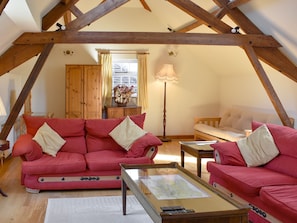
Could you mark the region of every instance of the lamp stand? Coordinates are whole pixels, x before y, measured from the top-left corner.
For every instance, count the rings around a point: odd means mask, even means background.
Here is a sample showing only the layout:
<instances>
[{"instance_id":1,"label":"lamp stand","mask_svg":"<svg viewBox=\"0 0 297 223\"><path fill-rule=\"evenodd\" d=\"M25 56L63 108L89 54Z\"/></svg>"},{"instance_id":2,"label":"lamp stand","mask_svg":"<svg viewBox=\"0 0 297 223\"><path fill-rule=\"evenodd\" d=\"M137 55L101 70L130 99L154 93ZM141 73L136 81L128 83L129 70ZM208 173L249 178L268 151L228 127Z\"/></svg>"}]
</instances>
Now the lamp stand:
<instances>
[{"instance_id":1,"label":"lamp stand","mask_svg":"<svg viewBox=\"0 0 297 223\"><path fill-rule=\"evenodd\" d=\"M166 81L164 81L164 100L163 115L163 137L161 139L162 142L169 142L172 140L168 138L166 138Z\"/></svg>"}]
</instances>

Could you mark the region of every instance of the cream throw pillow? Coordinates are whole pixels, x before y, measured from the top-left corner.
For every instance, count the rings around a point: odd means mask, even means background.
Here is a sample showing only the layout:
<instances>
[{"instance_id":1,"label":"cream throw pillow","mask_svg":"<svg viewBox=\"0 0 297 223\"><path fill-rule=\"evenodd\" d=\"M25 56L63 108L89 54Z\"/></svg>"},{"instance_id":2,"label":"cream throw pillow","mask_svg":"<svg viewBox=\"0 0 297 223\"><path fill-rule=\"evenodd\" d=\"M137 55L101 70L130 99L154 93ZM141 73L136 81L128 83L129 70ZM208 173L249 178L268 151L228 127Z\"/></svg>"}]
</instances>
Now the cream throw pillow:
<instances>
[{"instance_id":1,"label":"cream throw pillow","mask_svg":"<svg viewBox=\"0 0 297 223\"><path fill-rule=\"evenodd\" d=\"M272 136L269 130L266 125L262 125L253 132L247 137L236 142L242 155L247 165L247 166L252 167L263 165L267 163L277 156L279 153L279 151L275 144Z\"/></svg>"},{"instance_id":2,"label":"cream throw pillow","mask_svg":"<svg viewBox=\"0 0 297 223\"><path fill-rule=\"evenodd\" d=\"M41 147L43 151L43 152L55 157L57 153L60 149L66 142L63 138L59 137L61 136L56 132L45 122L38 130L33 138Z\"/></svg>"},{"instance_id":3,"label":"cream throw pillow","mask_svg":"<svg viewBox=\"0 0 297 223\"><path fill-rule=\"evenodd\" d=\"M118 144L126 150L128 151L134 142L138 139L146 134L147 132L141 128L132 121L128 115L121 123L112 130L109 134Z\"/></svg>"}]
</instances>

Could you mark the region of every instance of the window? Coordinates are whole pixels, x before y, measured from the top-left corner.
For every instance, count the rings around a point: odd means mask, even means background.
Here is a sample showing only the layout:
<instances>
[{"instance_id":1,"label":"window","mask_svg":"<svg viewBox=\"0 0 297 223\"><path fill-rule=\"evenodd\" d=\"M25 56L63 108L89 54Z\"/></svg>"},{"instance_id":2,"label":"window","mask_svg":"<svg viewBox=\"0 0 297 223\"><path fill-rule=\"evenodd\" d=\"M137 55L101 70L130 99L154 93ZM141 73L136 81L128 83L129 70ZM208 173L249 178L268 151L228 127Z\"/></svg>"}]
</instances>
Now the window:
<instances>
[{"instance_id":1,"label":"window","mask_svg":"<svg viewBox=\"0 0 297 223\"><path fill-rule=\"evenodd\" d=\"M112 90L115 86L120 85L125 85L129 87L133 86L134 88L133 92L132 97L137 97L137 84L138 68L138 64L137 59L122 59L120 60L113 60L112 65ZM113 91L112 92L112 96L114 96Z\"/></svg>"}]
</instances>

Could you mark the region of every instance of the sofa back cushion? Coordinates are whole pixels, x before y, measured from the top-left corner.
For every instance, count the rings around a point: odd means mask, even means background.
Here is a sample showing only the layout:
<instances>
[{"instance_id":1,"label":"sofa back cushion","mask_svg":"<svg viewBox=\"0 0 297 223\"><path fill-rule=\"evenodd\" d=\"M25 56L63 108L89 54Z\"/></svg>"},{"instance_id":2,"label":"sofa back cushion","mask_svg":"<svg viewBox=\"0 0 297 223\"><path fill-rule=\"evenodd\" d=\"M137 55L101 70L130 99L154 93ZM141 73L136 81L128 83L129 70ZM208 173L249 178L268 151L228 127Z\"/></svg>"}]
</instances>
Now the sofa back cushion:
<instances>
[{"instance_id":1,"label":"sofa back cushion","mask_svg":"<svg viewBox=\"0 0 297 223\"><path fill-rule=\"evenodd\" d=\"M281 124L281 122L279 118L276 114L272 113L259 112L250 108L242 107L233 107L225 111L221 118L220 125L221 128L227 127L243 131L247 129L251 129L252 127L251 125L252 121L256 121L264 123L268 123Z\"/></svg>"},{"instance_id":2,"label":"sofa back cushion","mask_svg":"<svg viewBox=\"0 0 297 223\"><path fill-rule=\"evenodd\" d=\"M274 124L266 124L273 137L275 143L279 150L280 155L265 165L265 167L291 176L297 177L297 173L295 168L297 160L297 130L293 128L288 127ZM252 129L254 130L264 124L260 122L252 122Z\"/></svg>"},{"instance_id":3,"label":"sofa back cushion","mask_svg":"<svg viewBox=\"0 0 297 223\"><path fill-rule=\"evenodd\" d=\"M24 120L26 125L27 133L34 136L38 130L45 122L65 140L66 142L62 147L60 151L67 152L72 152L84 154L87 152L85 138L85 129L84 131L85 119L77 119L55 118L51 118L39 117L35 116L23 115Z\"/></svg>"},{"instance_id":4,"label":"sofa back cushion","mask_svg":"<svg viewBox=\"0 0 297 223\"><path fill-rule=\"evenodd\" d=\"M86 120L86 140L88 151L89 152L91 152L109 149L116 150L123 150L123 148L114 141L109 134L109 133L125 119L125 117L121 117L123 118L111 119L90 119ZM130 119L141 128L143 128L146 113L142 113L144 114L130 116Z\"/></svg>"},{"instance_id":5,"label":"sofa back cushion","mask_svg":"<svg viewBox=\"0 0 297 223\"><path fill-rule=\"evenodd\" d=\"M296 148L297 140L297 130L293 128L290 127L273 124L268 123L266 125L268 128L270 132L273 137L274 141L280 152L280 154L290 156L296 158L297 158L297 146ZM263 125L265 123L257 122L252 122L252 129L254 130Z\"/></svg>"}]
</instances>

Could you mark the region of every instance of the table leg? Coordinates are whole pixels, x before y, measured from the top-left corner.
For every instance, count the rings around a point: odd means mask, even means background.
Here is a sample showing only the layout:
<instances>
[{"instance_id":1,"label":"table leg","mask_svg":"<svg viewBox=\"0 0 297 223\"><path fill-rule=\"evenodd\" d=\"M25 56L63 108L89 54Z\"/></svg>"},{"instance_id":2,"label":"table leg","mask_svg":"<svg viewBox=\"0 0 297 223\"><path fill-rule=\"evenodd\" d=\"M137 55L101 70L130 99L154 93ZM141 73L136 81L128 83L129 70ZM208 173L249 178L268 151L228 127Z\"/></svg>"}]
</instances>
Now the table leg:
<instances>
[{"instance_id":1,"label":"table leg","mask_svg":"<svg viewBox=\"0 0 297 223\"><path fill-rule=\"evenodd\" d=\"M127 186L125 182L124 181L123 179L122 181L122 207L123 215L126 215L126 206L127 190Z\"/></svg>"},{"instance_id":2,"label":"table leg","mask_svg":"<svg viewBox=\"0 0 297 223\"><path fill-rule=\"evenodd\" d=\"M185 153L182 149L181 151L181 166L184 167L184 161Z\"/></svg>"},{"instance_id":3,"label":"table leg","mask_svg":"<svg viewBox=\"0 0 297 223\"><path fill-rule=\"evenodd\" d=\"M198 154L197 161L197 174L200 178L201 176L201 159Z\"/></svg>"}]
</instances>

